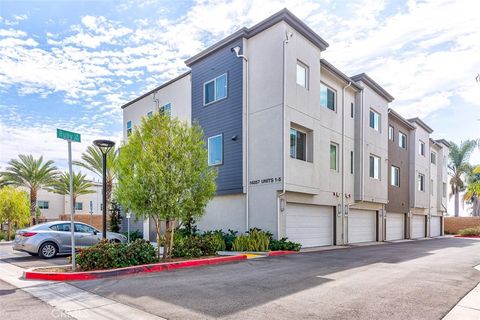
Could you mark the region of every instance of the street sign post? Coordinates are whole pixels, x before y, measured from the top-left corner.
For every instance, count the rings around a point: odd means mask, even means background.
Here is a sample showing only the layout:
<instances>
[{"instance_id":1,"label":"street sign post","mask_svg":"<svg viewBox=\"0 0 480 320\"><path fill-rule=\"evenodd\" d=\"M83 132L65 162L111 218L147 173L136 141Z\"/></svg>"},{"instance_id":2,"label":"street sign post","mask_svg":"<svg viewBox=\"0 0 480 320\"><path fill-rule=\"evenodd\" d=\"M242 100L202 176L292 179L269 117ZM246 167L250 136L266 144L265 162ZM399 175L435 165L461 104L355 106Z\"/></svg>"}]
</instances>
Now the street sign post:
<instances>
[{"instance_id":1,"label":"street sign post","mask_svg":"<svg viewBox=\"0 0 480 320\"><path fill-rule=\"evenodd\" d=\"M127 243L131 242L130 241L130 221L131 215L130 211L128 211L126 212L127 224Z\"/></svg>"},{"instance_id":2,"label":"street sign post","mask_svg":"<svg viewBox=\"0 0 480 320\"><path fill-rule=\"evenodd\" d=\"M81 142L81 138L80 134L60 129L57 129L57 138L62 139L67 141L68 145L68 161L70 181L69 183L70 201L70 216L71 224L70 222L71 236L71 243L72 265L72 271L75 271L76 266L75 257L75 248L74 225L74 209L73 188L72 155L71 146L71 142Z\"/></svg>"}]
</instances>

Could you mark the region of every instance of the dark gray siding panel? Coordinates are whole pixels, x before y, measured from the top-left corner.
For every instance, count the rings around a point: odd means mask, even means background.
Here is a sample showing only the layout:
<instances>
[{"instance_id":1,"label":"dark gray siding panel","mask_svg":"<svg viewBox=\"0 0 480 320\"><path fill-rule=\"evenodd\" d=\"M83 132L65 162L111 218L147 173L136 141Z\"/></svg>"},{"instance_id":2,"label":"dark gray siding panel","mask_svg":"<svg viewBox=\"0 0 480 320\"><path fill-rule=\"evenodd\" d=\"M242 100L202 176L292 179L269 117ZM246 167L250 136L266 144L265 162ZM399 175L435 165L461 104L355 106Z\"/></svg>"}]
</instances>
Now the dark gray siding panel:
<instances>
[{"instance_id":1,"label":"dark gray siding panel","mask_svg":"<svg viewBox=\"0 0 480 320\"><path fill-rule=\"evenodd\" d=\"M243 74L242 70L243 61L230 51L233 46L242 46L242 40L239 39L191 65L192 87L192 120L200 124L204 132L206 138L223 133L223 165L218 166L217 189L217 194L224 194L241 193L243 189L242 168L242 140ZM227 98L205 106L203 104L203 87L204 83L217 77L227 72L228 89ZM236 136L235 140L231 139Z\"/></svg>"},{"instance_id":2,"label":"dark gray siding panel","mask_svg":"<svg viewBox=\"0 0 480 320\"><path fill-rule=\"evenodd\" d=\"M133 232L138 230L139 231L142 233L143 233L143 219L141 218L140 217L137 221L134 215L132 215L130 219L130 231ZM128 220L126 217L124 213L122 213L121 232L127 232L128 230Z\"/></svg>"}]
</instances>

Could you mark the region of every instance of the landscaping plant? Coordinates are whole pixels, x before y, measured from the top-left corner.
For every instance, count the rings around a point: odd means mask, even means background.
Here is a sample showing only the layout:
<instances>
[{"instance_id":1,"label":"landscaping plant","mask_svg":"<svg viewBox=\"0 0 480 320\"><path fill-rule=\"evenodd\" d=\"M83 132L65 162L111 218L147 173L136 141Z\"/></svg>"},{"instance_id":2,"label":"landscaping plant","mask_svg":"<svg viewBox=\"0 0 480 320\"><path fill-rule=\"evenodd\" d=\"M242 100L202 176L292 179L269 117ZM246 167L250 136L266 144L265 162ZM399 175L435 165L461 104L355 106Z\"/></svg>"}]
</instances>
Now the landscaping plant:
<instances>
[{"instance_id":1,"label":"landscaping plant","mask_svg":"<svg viewBox=\"0 0 480 320\"><path fill-rule=\"evenodd\" d=\"M285 237L278 240L272 239L270 240L269 249L272 251L284 250L291 251L299 251L301 248L301 244L290 241L287 240L289 239Z\"/></svg>"},{"instance_id":2,"label":"landscaping plant","mask_svg":"<svg viewBox=\"0 0 480 320\"><path fill-rule=\"evenodd\" d=\"M248 234L242 235L237 236L233 242L232 249L235 251L268 251L270 242L271 234L256 228L251 228Z\"/></svg>"},{"instance_id":3,"label":"landscaping plant","mask_svg":"<svg viewBox=\"0 0 480 320\"><path fill-rule=\"evenodd\" d=\"M116 201L112 201L110 208L109 231L118 233L120 230L122 219L121 213L121 209L119 205Z\"/></svg>"},{"instance_id":4,"label":"landscaping plant","mask_svg":"<svg viewBox=\"0 0 480 320\"><path fill-rule=\"evenodd\" d=\"M13 224L20 228L28 224L30 220L30 208L28 196L26 192L16 188L10 186L6 186L0 189L0 225L8 222L8 226L6 240L8 241L11 239L12 227Z\"/></svg>"},{"instance_id":5,"label":"landscaping plant","mask_svg":"<svg viewBox=\"0 0 480 320\"><path fill-rule=\"evenodd\" d=\"M480 236L480 227L470 227L472 228L468 228L462 229L458 231L458 235L465 236Z\"/></svg>"}]
</instances>

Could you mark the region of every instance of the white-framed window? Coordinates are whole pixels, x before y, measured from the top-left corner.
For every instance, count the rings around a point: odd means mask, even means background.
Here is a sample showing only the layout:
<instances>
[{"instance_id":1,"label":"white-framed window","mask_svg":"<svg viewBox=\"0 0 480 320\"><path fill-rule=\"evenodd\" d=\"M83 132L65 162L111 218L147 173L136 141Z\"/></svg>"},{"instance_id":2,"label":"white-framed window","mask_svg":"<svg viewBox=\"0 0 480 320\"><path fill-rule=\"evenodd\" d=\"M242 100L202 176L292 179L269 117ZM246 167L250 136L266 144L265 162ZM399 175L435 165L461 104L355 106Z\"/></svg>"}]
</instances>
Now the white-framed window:
<instances>
[{"instance_id":1,"label":"white-framed window","mask_svg":"<svg viewBox=\"0 0 480 320\"><path fill-rule=\"evenodd\" d=\"M336 111L336 91L327 86L322 83L320 85L320 105L329 109L333 111Z\"/></svg>"},{"instance_id":2,"label":"white-framed window","mask_svg":"<svg viewBox=\"0 0 480 320\"><path fill-rule=\"evenodd\" d=\"M82 211L83 209L83 202L76 202L75 205L75 210L77 210Z\"/></svg>"},{"instance_id":3,"label":"white-framed window","mask_svg":"<svg viewBox=\"0 0 480 320\"><path fill-rule=\"evenodd\" d=\"M300 160L305 161L307 160L307 156L306 151L307 144L306 138L307 140L307 134L297 129L291 128L290 131L290 157L296 159Z\"/></svg>"},{"instance_id":4,"label":"white-framed window","mask_svg":"<svg viewBox=\"0 0 480 320\"><path fill-rule=\"evenodd\" d=\"M37 204L38 208L41 209L49 209L49 201L39 200L38 199Z\"/></svg>"},{"instance_id":5,"label":"white-framed window","mask_svg":"<svg viewBox=\"0 0 480 320\"><path fill-rule=\"evenodd\" d=\"M389 124L388 131L388 139L393 141L394 139L394 127L390 125Z\"/></svg>"},{"instance_id":6,"label":"white-framed window","mask_svg":"<svg viewBox=\"0 0 480 320\"><path fill-rule=\"evenodd\" d=\"M407 148L407 137L404 133L400 132L399 133L399 147L405 149Z\"/></svg>"},{"instance_id":7,"label":"white-framed window","mask_svg":"<svg viewBox=\"0 0 480 320\"><path fill-rule=\"evenodd\" d=\"M425 156L425 143L420 140L419 141L419 155L424 156Z\"/></svg>"},{"instance_id":8,"label":"white-framed window","mask_svg":"<svg viewBox=\"0 0 480 320\"><path fill-rule=\"evenodd\" d=\"M208 105L219 100L227 98L228 86L227 73L225 73L211 80L204 83L204 106Z\"/></svg>"},{"instance_id":9,"label":"white-framed window","mask_svg":"<svg viewBox=\"0 0 480 320\"><path fill-rule=\"evenodd\" d=\"M431 152L431 163L435 165L436 165L436 157L437 159L436 154L435 152Z\"/></svg>"},{"instance_id":10,"label":"white-framed window","mask_svg":"<svg viewBox=\"0 0 480 320\"><path fill-rule=\"evenodd\" d=\"M424 192L425 190L425 175L419 173L417 179L418 190Z\"/></svg>"},{"instance_id":11,"label":"white-framed window","mask_svg":"<svg viewBox=\"0 0 480 320\"><path fill-rule=\"evenodd\" d=\"M447 197L447 183L443 182L442 185L442 197L445 197L443 198Z\"/></svg>"},{"instance_id":12,"label":"white-framed window","mask_svg":"<svg viewBox=\"0 0 480 320\"><path fill-rule=\"evenodd\" d=\"M127 137L131 135L132 133L132 122L130 121L128 121L126 127L127 125Z\"/></svg>"},{"instance_id":13,"label":"white-framed window","mask_svg":"<svg viewBox=\"0 0 480 320\"><path fill-rule=\"evenodd\" d=\"M168 117L171 118L171 103L167 103L159 108L159 110L160 114Z\"/></svg>"},{"instance_id":14,"label":"white-framed window","mask_svg":"<svg viewBox=\"0 0 480 320\"><path fill-rule=\"evenodd\" d=\"M338 144L334 143L331 143L330 146L330 169L336 171L338 171Z\"/></svg>"},{"instance_id":15,"label":"white-framed window","mask_svg":"<svg viewBox=\"0 0 480 320\"><path fill-rule=\"evenodd\" d=\"M391 185L394 186L399 187L400 185L400 168L392 165L391 168Z\"/></svg>"},{"instance_id":16,"label":"white-framed window","mask_svg":"<svg viewBox=\"0 0 480 320\"><path fill-rule=\"evenodd\" d=\"M147 114L147 118L148 116L149 118L153 116L153 112L151 111L150 110Z\"/></svg>"},{"instance_id":17,"label":"white-framed window","mask_svg":"<svg viewBox=\"0 0 480 320\"><path fill-rule=\"evenodd\" d=\"M354 151L350 151L350 173L353 174L354 174Z\"/></svg>"},{"instance_id":18,"label":"white-framed window","mask_svg":"<svg viewBox=\"0 0 480 320\"><path fill-rule=\"evenodd\" d=\"M308 66L297 60L296 71L296 83L300 86L305 88L308 89L308 80L309 70Z\"/></svg>"},{"instance_id":19,"label":"white-framed window","mask_svg":"<svg viewBox=\"0 0 480 320\"><path fill-rule=\"evenodd\" d=\"M369 174L370 178L377 179L379 180L380 178L380 158L374 155L370 155L369 168L370 166Z\"/></svg>"},{"instance_id":20,"label":"white-framed window","mask_svg":"<svg viewBox=\"0 0 480 320\"><path fill-rule=\"evenodd\" d=\"M224 135L220 134L208 138L208 165L211 166L219 165L223 164L223 136Z\"/></svg>"},{"instance_id":21,"label":"white-framed window","mask_svg":"<svg viewBox=\"0 0 480 320\"><path fill-rule=\"evenodd\" d=\"M370 111L369 122L370 127L377 131L380 131L380 114L375 111L371 109Z\"/></svg>"}]
</instances>

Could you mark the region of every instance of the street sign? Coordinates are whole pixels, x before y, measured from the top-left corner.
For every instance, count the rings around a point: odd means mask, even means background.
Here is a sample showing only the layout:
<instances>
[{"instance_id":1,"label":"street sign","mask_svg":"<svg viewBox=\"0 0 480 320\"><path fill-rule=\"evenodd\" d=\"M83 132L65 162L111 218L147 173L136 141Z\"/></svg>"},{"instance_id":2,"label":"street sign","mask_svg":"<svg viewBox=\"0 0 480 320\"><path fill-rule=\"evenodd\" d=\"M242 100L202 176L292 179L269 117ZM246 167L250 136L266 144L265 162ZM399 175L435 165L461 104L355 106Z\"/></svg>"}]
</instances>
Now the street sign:
<instances>
[{"instance_id":1,"label":"street sign","mask_svg":"<svg viewBox=\"0 0 480 320\"><path fill-rule=\"evenodd\" d=\"M60 129L57 129L57 138L71 141L76 142L81 142L81 135L77 133L72 132Z\"/></svg>"},{"instance_id":2,"label":"street sign","mask_svg":"<svg viewBox=\"0 0 480 320\"><path fill-rule=\"evenodd\" d=\"M131 218L131 212L127 211L126 214L126 218L129 219Z\"/></svg>"}]
</instances>

